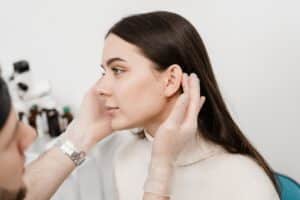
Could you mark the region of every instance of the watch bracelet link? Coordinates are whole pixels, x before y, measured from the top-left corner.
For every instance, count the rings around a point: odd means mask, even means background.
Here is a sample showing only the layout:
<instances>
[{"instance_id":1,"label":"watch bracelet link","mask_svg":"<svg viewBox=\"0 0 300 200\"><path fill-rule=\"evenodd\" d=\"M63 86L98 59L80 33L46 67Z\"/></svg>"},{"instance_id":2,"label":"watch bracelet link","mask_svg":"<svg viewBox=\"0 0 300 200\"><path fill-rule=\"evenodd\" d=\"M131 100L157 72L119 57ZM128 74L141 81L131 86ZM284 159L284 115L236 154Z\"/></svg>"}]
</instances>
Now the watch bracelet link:
<instances>
[{"instance_id":1,"label":"watch bracelet link","mask_svg":"<svg viewBox=\"0 0 300 200\"><path fill-rule=\"evenodd\" d=\"M59 149L72 160L76 167L80 165L85 161L86 153L83 151L78 151L74 145L73 144L73 143L68 140L65 140L61 142L61 145L59 145Z\"/></svg>"}]
</instances>

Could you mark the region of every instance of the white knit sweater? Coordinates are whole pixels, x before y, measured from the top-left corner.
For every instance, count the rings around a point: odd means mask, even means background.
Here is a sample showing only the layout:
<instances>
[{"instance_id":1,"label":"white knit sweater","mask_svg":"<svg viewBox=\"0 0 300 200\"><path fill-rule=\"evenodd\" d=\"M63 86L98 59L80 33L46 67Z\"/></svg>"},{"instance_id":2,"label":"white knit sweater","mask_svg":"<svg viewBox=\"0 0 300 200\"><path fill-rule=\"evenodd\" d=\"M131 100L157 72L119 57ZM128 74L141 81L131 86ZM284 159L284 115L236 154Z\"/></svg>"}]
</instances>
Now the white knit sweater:
<instances>
[{"instance_id":1,"label":"white knit sweater","mask_svg":"<svg viewBox=\"0 0 300 200\"><path fill-rule=\"evenodd\" d=\"M176 164L175 175L172 187L172 200L218 200L222 199L235 200L280 200L272 183L264 171L257 163L247 156L236 154L231 154L227 152L222 147L203 140L195 140L180 154ZM56 194L53 199L68 199L66 192L74 191L76 199L101 200L142 200L144 183L147 176L150 159L152 138L148 135L145 139L140 139L128 131L122 131L111 136L100 143L94 150L92 154L85 164L74 172L70 178L64 183Z\"/></svg>"}]
</instances>

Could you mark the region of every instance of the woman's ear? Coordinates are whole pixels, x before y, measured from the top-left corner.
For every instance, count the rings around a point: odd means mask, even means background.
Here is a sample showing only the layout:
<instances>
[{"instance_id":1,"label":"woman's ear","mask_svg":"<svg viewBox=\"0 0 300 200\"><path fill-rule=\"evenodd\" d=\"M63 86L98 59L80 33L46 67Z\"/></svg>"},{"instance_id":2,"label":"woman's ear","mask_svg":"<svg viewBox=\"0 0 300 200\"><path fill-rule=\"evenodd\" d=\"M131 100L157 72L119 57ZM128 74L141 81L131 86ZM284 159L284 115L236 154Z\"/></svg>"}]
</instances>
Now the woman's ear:
<instances>
[{"instance_id":1,"label":"woman's ear","mask_svg":"<svg viewBox=\"0 0 300 200\"><path fill-rule=\"evenodd\" d=\"M165 96L169 97L173 95L181 88L181 84L183 73L181 67L177 64L173 64L172 66L171 64L165 72Z\"/></svg>"}]
</instances>

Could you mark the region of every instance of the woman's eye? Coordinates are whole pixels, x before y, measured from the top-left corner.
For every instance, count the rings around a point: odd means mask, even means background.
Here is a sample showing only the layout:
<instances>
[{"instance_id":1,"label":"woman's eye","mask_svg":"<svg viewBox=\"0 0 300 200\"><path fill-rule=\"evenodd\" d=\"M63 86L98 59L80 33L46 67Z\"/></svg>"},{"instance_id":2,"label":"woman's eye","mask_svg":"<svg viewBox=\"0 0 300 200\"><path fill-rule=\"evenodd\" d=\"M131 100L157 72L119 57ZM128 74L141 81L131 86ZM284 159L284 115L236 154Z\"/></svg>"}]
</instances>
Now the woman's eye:
<instances>
[{"instance_id":1,"label":"woman's eye","mask_svg":"<svg viewBox=\"0 0 300 200\"><path fill-rule=\"evenodd\" d=\"M119 74L125 71L117 68L111 68L111 69L115 74Z\"/></svg>"}]
</instances>

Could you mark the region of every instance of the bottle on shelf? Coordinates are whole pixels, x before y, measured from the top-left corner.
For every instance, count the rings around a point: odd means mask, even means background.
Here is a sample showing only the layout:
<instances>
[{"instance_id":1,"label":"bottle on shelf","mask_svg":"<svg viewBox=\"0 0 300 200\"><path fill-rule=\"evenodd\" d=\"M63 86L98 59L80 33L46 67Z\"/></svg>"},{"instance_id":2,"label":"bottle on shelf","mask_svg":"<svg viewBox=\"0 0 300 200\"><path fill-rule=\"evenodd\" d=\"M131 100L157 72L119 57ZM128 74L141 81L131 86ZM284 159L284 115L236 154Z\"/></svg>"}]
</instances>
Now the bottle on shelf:
<instances>
[{"instance_id":1,"label":"bottle on shelf","mask_svg":"<svg viewBox=\"0 0 300 200\"><path fill-rule=\"evenodd\" d=\"M41 111L41 115L43 126L43 133L45 134L49 134L49 128L47 116L47 109L43 108Z\"/></svg>"},{"instance_id":2,"label":"bottle on shelf","mask_svg":"<svg viewBox=\"0 0 300 200\"><path fill-rule=\"evenodd\" d=\"M61 116L62 124L62 129L64 132L69 124L70 124L74 117L73 116L70 110L70 107L68 106L64 106L63 109L63 115Z\"/></svg>"},{"instance_id":3,"label":"bottle on shelf","mask_svg":"<svg viewBox=\"0 0 300 200\"><path fill-rule=\"evenodd\" d=\"M54 109L46 109L47 118L49 131L49 135L52 137L56 137L60 135L61 133L61 131L59 121L59 114L57 110L53 108Z\"/></svg>"},{"instance_id":4,"label":"bottle on shelf","mask_svg":"<svg viewBox=\"0 0 300 200\"><path fill-rule=\"evenodd\" d=\"M38 114L36 115L36 119L35 124L36 122L36 128L37 134L39 137L43 137L45 134L44 129L43 125L44 126L42 115L42 111L40 110L38 110Z\"/></svg>"},{"instance_id":5,"label":"bottle on shelf","mask_svg":"<svg viewBox=\"0 0 300 200\"><path fill-rule=\"evenodd\" d=\"M33 105L30 109L28 121L29 121L29 126L30 124L33 128L37 129L36 120L36 118L38 114L38 107L37 105Z\"/></svg>"},{"instance_id":6,"label":"bottle on shelf","mask_svg":"<svg viewBox=\"0 0 300 200\"><path fill-rule=\"evenodd\" d=\"M19 112L18 113L18 117L19 121L23 122L25 124L29 124L28 119L28 118L25 112L21 111Z\"/></svg>"}]
</instances>

